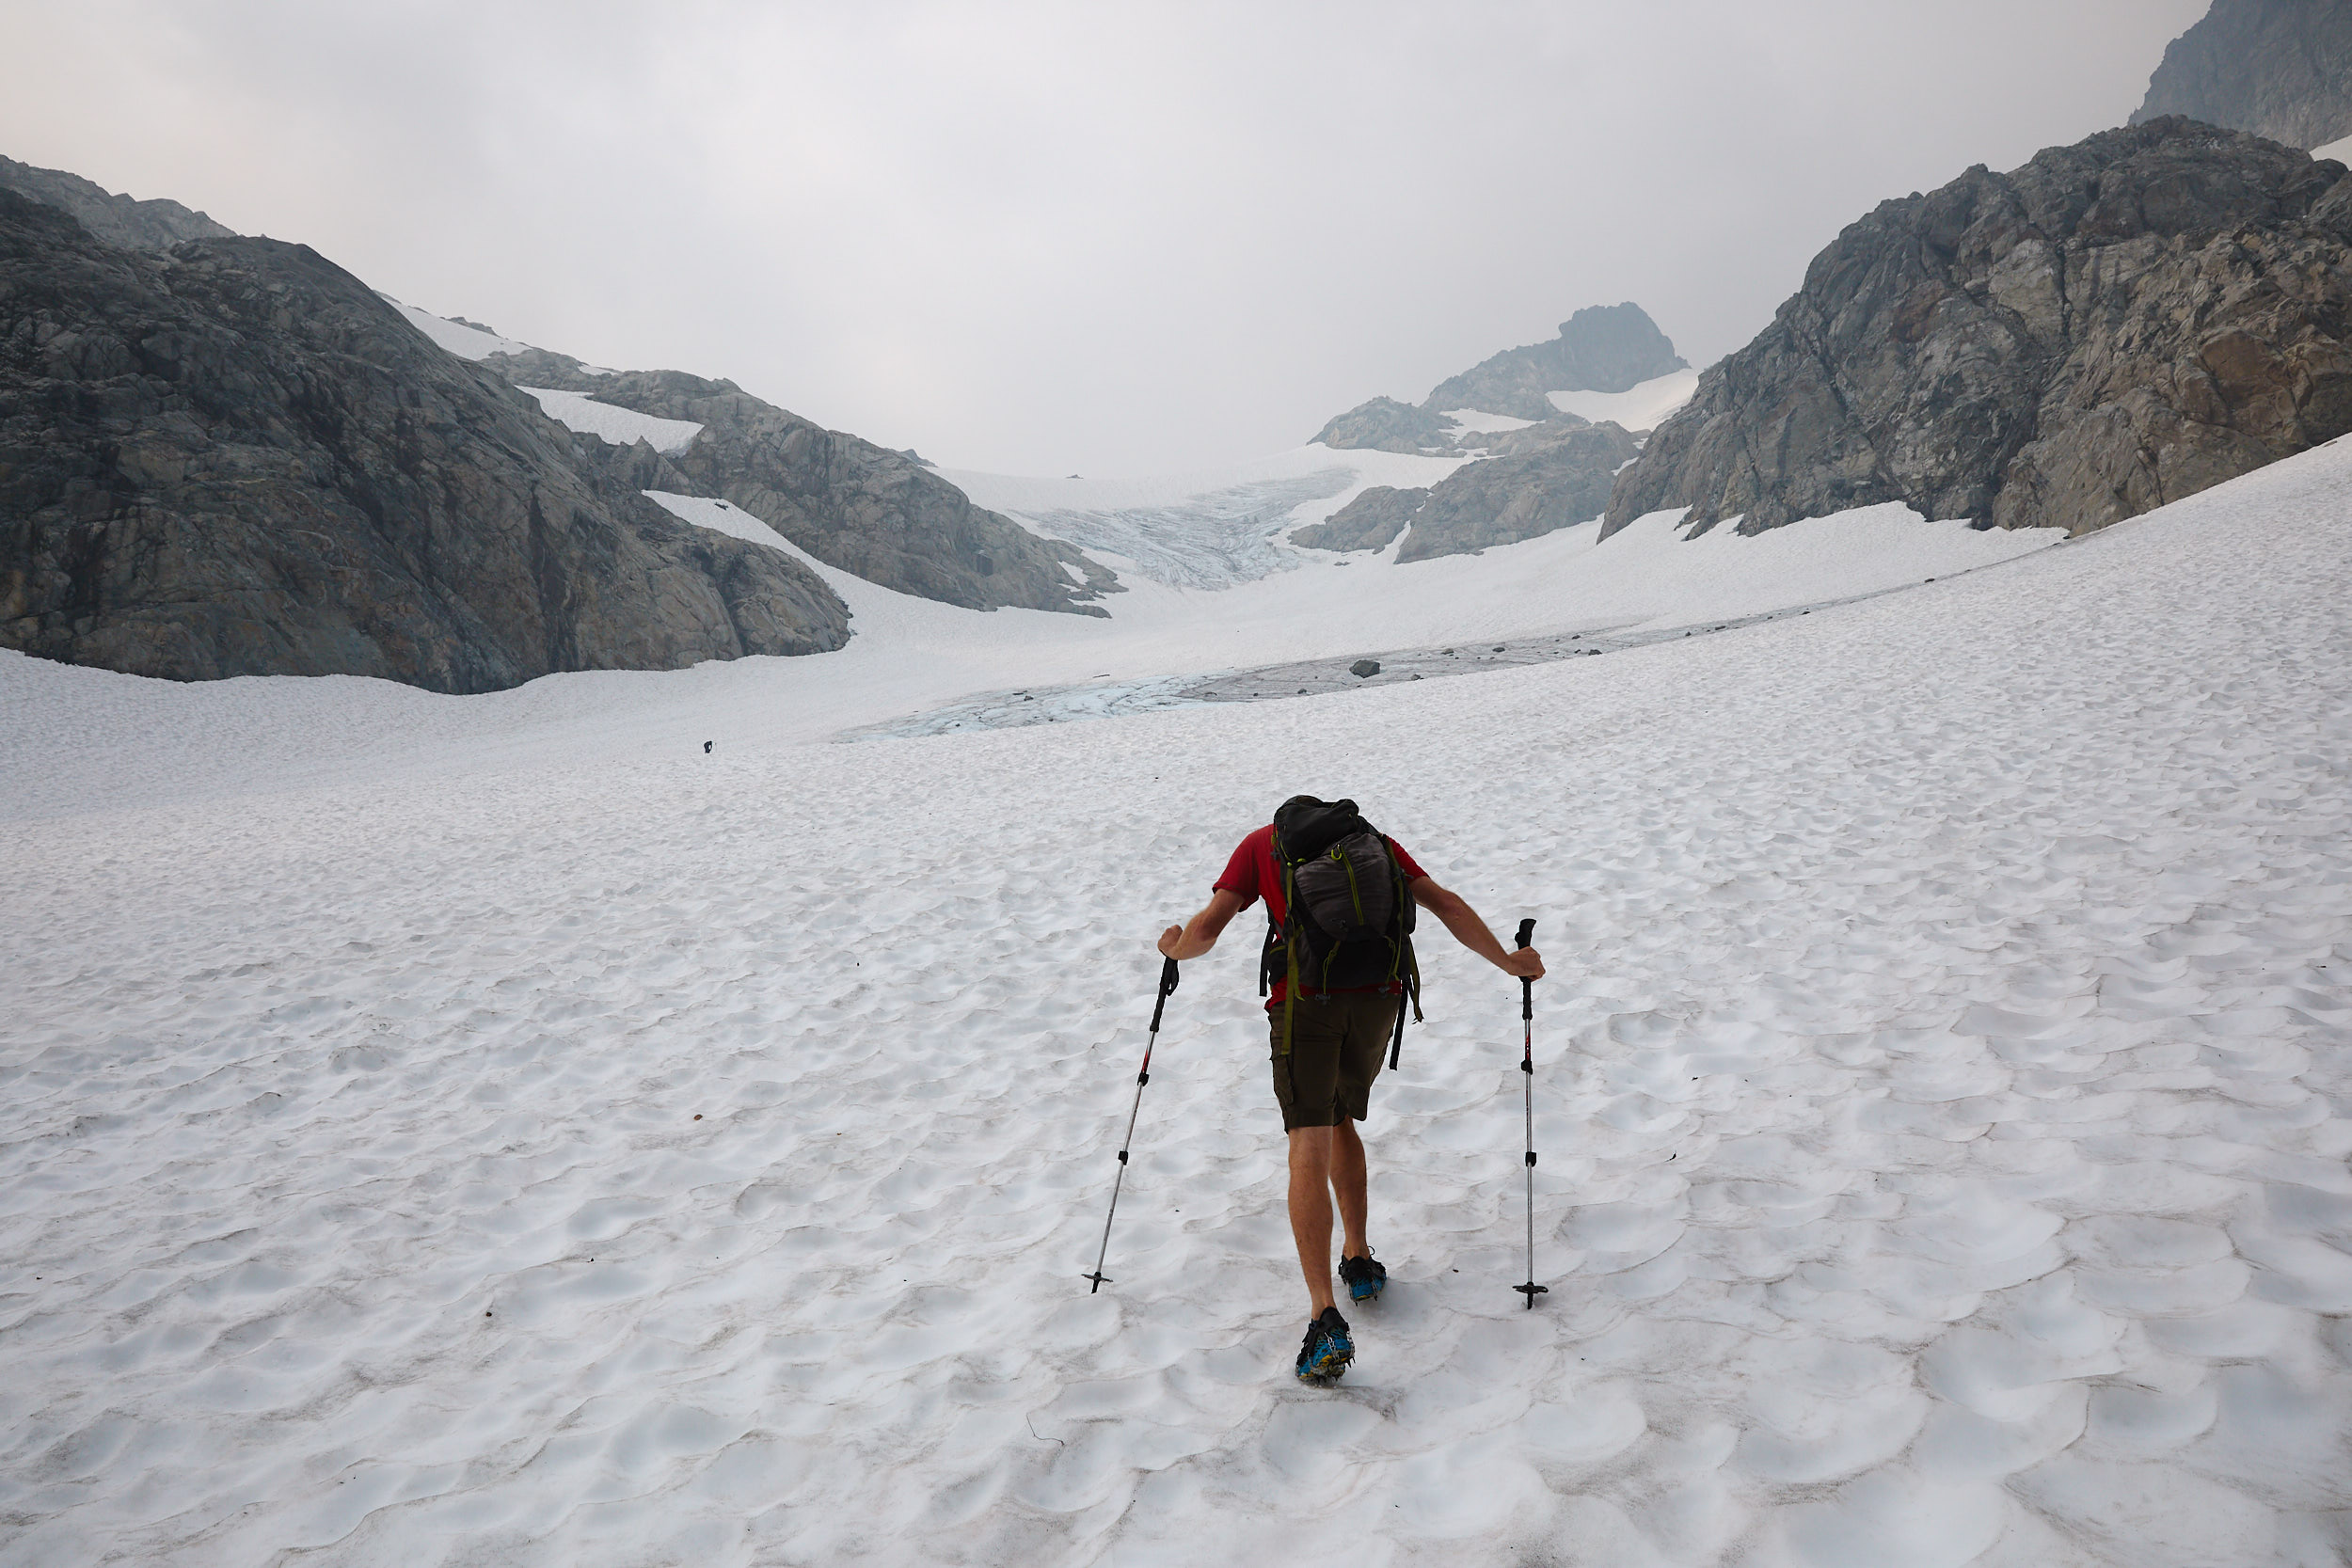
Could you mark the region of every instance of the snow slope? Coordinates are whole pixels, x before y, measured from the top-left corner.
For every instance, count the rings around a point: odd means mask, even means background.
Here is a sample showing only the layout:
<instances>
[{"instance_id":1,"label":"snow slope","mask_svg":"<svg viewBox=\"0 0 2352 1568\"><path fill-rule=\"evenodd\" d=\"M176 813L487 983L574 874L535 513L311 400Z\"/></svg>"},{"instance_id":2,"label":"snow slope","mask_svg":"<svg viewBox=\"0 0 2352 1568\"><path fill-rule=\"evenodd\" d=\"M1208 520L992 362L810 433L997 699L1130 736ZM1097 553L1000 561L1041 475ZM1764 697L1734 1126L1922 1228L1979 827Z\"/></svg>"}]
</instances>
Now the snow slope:
<instances>
[{"instance_id":1,"label":"snow slope","mask_svg":"<svg viewBox=\"0 0 2352 1568\"><path fill-rule=\"evenodd\" d=\"M2324 1564L2344 1559L2352 1507L2352 442L2277 466L2070 546L1803 618L1606 657L1306 701L867 745L802 744L917 678L881 671L883 637L841 656L589 677L450 700L358 680L172 685L0 659L0 1563ZM1517 989L1434 936L1424 955L1432 1019L1375 1089L1375 1240L1395 1283L1356 1316L1361 1354L1328 1392L1287 1375L1303 1316L1250 975L1254 932L1192 966L1169 1005L1106 1272L1087 1294L1156 966L1150 935L1186 911L1272 800L1302 788L1352 794L1498 925L1534 913L1552 972L1537 990L1538 1275L1552 1288L1534 1312L1507 1287L1521 1276ZM924 659L1058 657L1018 650L1057 617L963 617L1009 630L944 653L946 609L877 599L851 607L934 640ZM1504 609L1528 558L1491 550L1486 594ZM1245 613L1249 590L1136 599Z\"/></svg>"},{"instance_id":2,"label":"snow slope","mask_svg":"<svg viewBox=\"0 0 2352 1568\"><path fill-rule=\"evenodd\" d=\"M445 318L441 318L384 294L410 323L447 352L468 360L480 360L493 354L526 352L530 345Z\"/></svg>"},{"instance_id":3,"label":"snow slope","mask_svg":"<svg viewBox=\"0 0 2352 1568\"><path fill-rule=\"evenodd\" d=\"M1631 431L1651 430L1689 401L1695 391L1700 372L1692 368L1638 384L1621 394L1581 390L1550 392L1547 395L1554 406L1595 422L1613 421Z\"/></svg>"},{"instance_id":4,"label":"snow slope","mask_svg":"<svg viewBox=\"0 0 2352 1568\"><path fill-rule=\"evenodd\" d=\"M2315 159L2330 159L2352 166L2352 137L2347 137L2312 150L2311 155Z\"/></svg>"},{"instance_id":5,"label":"snow slope","mask_svg":"<svg viewBox=\"0 0 2352 1568\"><path fill-rule=\"evenodd\" d=\"M535 399L548 415L573 431L592 435L615 445L629 446L641 438L663 454L674 455L685 451L704 427L700 422L662 419L591 399L583 394L558 389L523 387L518 388Z\"/></svg>"},{"instance_id":6,"label":"snow slope","mask_svg":"<svg viewBox=\"0 0 2352 1568\"><path fill-rule=\"evenodd\" d=\"M456 700L356 677L174 684L63 666L0 651L0 703L16 721L0 739L0 772L10 812L26 817L300 787L358 770L383 781L504 768L528 756L592 765L618 756L661 756L721 733L758 746L807 742L944 707L979 692L1017 688L1146 686L1163 678L1483 638L1701 625L1881 592L1994 563L2047 546L2049 537L1923 522L1888 508L1801 523L1744 540L1724 527L1689 544L1672 541L1669 515L1649 517L1596 546L1594 524L1470 556L1418 562L1342 564L1329 557L1217 592L1130 578L1106 620L1025 610L969 611L880 587L795 551L762 523L718 499L653 495L684 519L791 551L831 584L851 612L852 640L842 651L810 657L712 662L683 672L604 672L550 677L509 690Z\"/></svg>"}]
</instances>

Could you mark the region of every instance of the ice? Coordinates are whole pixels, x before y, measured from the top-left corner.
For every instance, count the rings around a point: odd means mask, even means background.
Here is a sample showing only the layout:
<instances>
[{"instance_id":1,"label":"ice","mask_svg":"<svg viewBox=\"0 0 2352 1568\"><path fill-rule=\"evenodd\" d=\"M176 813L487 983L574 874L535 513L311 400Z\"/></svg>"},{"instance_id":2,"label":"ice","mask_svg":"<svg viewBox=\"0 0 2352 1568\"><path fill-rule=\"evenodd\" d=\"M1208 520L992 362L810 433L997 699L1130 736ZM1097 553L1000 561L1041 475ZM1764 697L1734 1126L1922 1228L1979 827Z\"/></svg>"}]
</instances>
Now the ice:
<instances>
[{"instance_id":1,"label":"ice","mask_svg":"<svg viewBox=\"0 0 2352 1568\"><path fill-rule=\"evenodd\" d=\"M1687 369L1645 381L1621 393L1608 393L1587 390L1553 391L1547 394L1553 406L1594 422L1613 421L1631 431L1650 431L1691 400L1698 385L1698 371Z\"/></svg>"},{"instance_id":2,"label":"ice","mask_svg":"<svg viewBox=\"0 0 2352 1568\"><path fill-rule=\"evenodd\" d=\"M593 436L615 445L628 446L642 438L660 453L675 455L685 451L704 427L699 422L661 419L600 402L576 392L526 387L518 388L534 398L548 416L573 431Z\"/></svg>"},{"instance_id":3,"label":"ice","mask_svg":"<svg viewBox=\"0 0 2352 1568\"><path fill-rule=\"evenodd\" d=\"M552 678L469 699L345 678L173 684L0 657L0 1563L874 1563L2326 1564L2352 1553L2352 1085L2344 1068L2352 960L2352 443L2339 443L2065 546L1889 515L1684 543L1671 516L1408 566L1309 562L1216 592L1133 578L1108 621L937 606L827 569L857 633L836 655ZM1305 1390L1286 1371L1302 1325L1247 929L1188 970L1159 1040L1101 1294L1086 1291L1157 973L1150 934L1197 905L1234 839L1295 789L1349 793L1501 926L1531 913L1553 973L1534 992L1538 1310L1523 1310L1518 990L1432 933L1426 1023L1374 1094L1373 1237L1394 1280L1339 1388ZM1457 636L1572 633L1581 621L1694 630L1612 654L1327 695L837 746L833 736L989 691L1151 679ZM1184 490L1041 482L1031 509L1115 513L1321 472L1327 453ZM791 548L721 501L662 497L688 520Z\"/></svg>"},{"instance_id":4,"label":"ice","mask_svg":"<svg viewBox=\"0 0 2352 1568\"><path fill-rule=\"evenodd\" d=\"M2314 160L2329 159L2342 163L2352 164L2352 137L2346 137L2313 150L2310 154Z\"/></svg>"}]
</instances>

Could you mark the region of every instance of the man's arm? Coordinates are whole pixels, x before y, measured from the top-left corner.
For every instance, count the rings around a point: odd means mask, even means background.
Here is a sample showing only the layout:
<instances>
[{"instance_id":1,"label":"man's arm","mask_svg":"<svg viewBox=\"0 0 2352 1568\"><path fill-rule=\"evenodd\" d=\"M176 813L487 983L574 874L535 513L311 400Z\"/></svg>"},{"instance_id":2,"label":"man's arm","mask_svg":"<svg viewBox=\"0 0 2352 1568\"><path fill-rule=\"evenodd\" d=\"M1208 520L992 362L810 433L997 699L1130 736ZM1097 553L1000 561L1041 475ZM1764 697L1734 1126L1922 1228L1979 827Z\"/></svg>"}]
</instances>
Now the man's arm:
<instances>
[{"instance_id":1,"label":"man's arm","mask_svg":"<svg viewBox=\"0 0 2352 1568\"><path fill-rule=\"evenodd\" d=\"M1181 961L1197 958L1211 950L1226 927L1247 905L1239 895L1226 889L1216 889L1209 903L1184 926L1170 926L1161 936L1157 943L1158 951L1165 957Z\"/></svg>"},{"instance_id":2,"label":"man's arm","mask_svg":"<svg viewBox=\"0 0 2352 1568\"><path fill-rule=\"evenodd\" d=\"M1440 920L1463 945L1511 975L1529 979L1541 978L1546 974L1538 953L1534 947L1507 952L1479 914L1459 895L1435 882L1434 879L1423 877L1410 882L1409 891L1419 906Z\"/></svg>"}]
</instances>

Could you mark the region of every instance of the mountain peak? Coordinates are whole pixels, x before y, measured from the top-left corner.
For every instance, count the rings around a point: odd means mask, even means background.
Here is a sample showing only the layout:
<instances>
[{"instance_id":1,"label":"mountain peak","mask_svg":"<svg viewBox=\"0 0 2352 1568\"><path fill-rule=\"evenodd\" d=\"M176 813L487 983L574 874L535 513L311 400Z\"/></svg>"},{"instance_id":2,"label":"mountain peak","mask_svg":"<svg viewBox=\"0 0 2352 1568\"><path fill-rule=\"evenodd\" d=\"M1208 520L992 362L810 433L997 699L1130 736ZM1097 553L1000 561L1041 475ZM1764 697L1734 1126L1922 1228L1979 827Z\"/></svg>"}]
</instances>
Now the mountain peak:
<instances>
[{"instance_id":1,"label":"mountain peak","mask_svg":"<svg viewBox=\"0 0 2352 1568\"><path fill-rule=\"evenodd\" d=\"M2146 99L2129 122L2136 126L2166 115L2178 115L2231 129L2246 131L2309 151L2352 135L2352 6L2338 0L2215 0L2208 13L2170 44L2152 78Z\"/></svg>"},{"instance_id":2,"label":"mountain peak","mask_svg":"<svg viewBox=\"0 0 2352 1568\"><path fill-rule=\"evenodd\" d=\"M1470 408L1523 419L1546 420L1556 414L1548 394L1557 391L1624 392L1644 382L1688 368L1668 339L1638 304L1627 302L1613 306L1592 306L1576 311L1549 341L1505 350L1436 387L1422 407L1436 412Z\"/></svg>"},{"instance_id":3,"label":"mountain peak","mask_svg":"<svg viewBox=\"0 0 2352 1568\"><path fill-rule=\"evenodd\" d=\"M211 219L208 214L167 199L137 200L126 194L111 194L91 181L65 171L35 167L0 155L0 186L69 214L99 241L127 249L163 249L188 240L235 238L235 231Z\"/></svg>"}]
</instances>

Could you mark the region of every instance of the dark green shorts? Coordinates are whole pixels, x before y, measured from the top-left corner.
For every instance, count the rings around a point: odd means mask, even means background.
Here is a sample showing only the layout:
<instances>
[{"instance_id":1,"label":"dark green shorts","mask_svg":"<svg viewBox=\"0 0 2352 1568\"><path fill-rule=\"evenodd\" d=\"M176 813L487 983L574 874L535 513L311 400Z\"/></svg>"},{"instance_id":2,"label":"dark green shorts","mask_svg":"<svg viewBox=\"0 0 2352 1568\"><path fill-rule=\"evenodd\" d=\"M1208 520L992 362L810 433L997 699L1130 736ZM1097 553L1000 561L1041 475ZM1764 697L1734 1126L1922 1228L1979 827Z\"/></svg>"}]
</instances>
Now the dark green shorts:
<instances>
[{"instance_id":1,"label":"dark green shorts","mask_svg":"<svg viewBox=\"0 0 2352 1568\"><path fill-rule=\"evenodd\" d=\"M1343 1117L1359 1122L1367 1117L1369 1089L1380 1071L1391 1037L1400 998L1373 991L1334 993L1320 999L1298 998L1292 1010L1290 1052L1283 1053L1284 1007L1278 1006L1268 1010L1273 1084L1286 1132L1301 1128L1337 1126Z\"/></svg>"}]
</instances>

